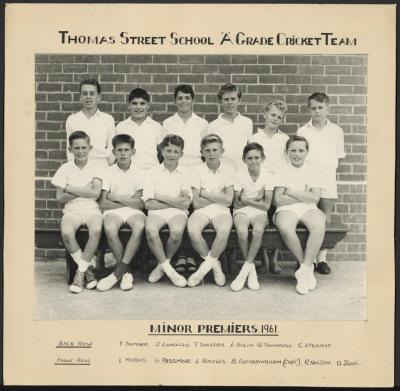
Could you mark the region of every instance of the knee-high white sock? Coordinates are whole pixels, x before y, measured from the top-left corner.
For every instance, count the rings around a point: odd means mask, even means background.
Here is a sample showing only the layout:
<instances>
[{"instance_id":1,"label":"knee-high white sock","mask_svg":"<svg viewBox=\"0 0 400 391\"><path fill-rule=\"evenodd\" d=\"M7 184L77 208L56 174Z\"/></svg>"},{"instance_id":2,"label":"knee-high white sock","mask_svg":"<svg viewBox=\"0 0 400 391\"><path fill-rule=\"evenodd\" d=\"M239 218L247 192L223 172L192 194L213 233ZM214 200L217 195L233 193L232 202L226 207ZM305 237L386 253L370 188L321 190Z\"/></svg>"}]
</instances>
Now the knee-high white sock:
<instances>
[{"instance_id":1,"label":"knee-high white sock","mask_svg":"<svg viewBox=\"0 0 400 391\"><path fill-rule=\"evenodd\" d=\"M73 259L75 262L75 263L79 265L79 262L82 257L82 252L80 248L79 250L72 254L72 253L70 254Z\"/></svg>"},{"instance_id":2,"label":"knee-high white sock","mask_svg":"<svg viewBox=\"0 0 400 391\"><path fill-rule=\"evenodd\" d=\"M322 251L321 249L317 257L317 262L326 262L327 249L323 249Z\"/></svg>"},{"instance_id":3,"label":"knee-high white sock","mask_svg":"<svg viewBox=\"0 0 400 391\"><path fill-rule=\"evenodd\" d=\"M82 259L80 259L78 263L78 268L79 272L83 272L84 274L88 268L90 264L90 263L85 261Z\"/></svg>"}]
</instances>

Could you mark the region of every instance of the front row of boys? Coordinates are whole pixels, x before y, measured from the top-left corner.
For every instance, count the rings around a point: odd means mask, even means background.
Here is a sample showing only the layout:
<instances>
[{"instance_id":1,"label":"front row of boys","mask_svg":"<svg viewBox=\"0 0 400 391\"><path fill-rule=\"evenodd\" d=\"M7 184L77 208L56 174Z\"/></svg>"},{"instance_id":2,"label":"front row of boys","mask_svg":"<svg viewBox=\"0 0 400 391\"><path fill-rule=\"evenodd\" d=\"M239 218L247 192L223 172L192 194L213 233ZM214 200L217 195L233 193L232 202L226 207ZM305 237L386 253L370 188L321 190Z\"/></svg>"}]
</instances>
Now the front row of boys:
<instances>
[{"instance_id":1,"label":"front row of boys","mask_svg":"<svg viewBox=\"0 0 400 391\"><path fill-rule=\"evenodd\" d=\"M111 288L119 281L121 290L131 289L133 280L129 265L137 251L144 231L150 248L159 263L150 274L148 281L154 283L160 280L165 274L176 287L197 286L211 269L217 286L224 286L226 281L219 259L226 246L233 223L236 228L240 245L245 261L238 275L231 284L232 291L240 291L246 282L248 287L253 290L259 289L254 259L260 247L264 229L268 222L267 212L273 198L277 209L274 220L286 245L301 265L295 274L297 281L296 290L303 295L316 287L313 262L321 247L325 231L325 215L317 207L323 185L316 169L304 163L309 148L307 140L300 136L291 136L286 145L288 163L273 176L267 172L262 164L265 158L262 146L254 142L247 144L243 151L244 168L235 174L232 167L220 160L224 151L222 139L217 134L209 134L201 139L201 152L205 161L191 176L179 163L184 147L184 140L178 135L166 135L161 144L163 163L148 172L145 179L143 171L131 162L135 149L135 140L127 134L116 135L112 141L116 163L103 174L88 158L91 148L89 136L84 131L76 131L69 135L69 152L73 154L75 160L62 164L51 181L57 188L57 200L65 205L61 226L62 235L66 248L78 266L70 291L74 293L81 292L86 281L86 288L105 291ZM186 225L193 247L203 260L197 271L187 280L171 266L170 261L180 246ZM117 261L116 270L101 281L96 281L91 263L99 242L103 223L110 247ZM76 230L86 224L90 237L82 253L75 239ZM303 222L310 232L304 253L296 233L296 227L299 222ZM129 225L132 233L124 249L117 233L123 224ZM210 249L201 233L210 223L217 233ZM168 224L170 234L165 249L160 237L160 229ZM188 219L188 209L192 202L194 211ZM252 240L248 242L248 230L252 225ZM232 201L234 208L233 219L230 212ZM144 207L148 212L147 219L143 211Z\"/></svg>"}]
</instances>

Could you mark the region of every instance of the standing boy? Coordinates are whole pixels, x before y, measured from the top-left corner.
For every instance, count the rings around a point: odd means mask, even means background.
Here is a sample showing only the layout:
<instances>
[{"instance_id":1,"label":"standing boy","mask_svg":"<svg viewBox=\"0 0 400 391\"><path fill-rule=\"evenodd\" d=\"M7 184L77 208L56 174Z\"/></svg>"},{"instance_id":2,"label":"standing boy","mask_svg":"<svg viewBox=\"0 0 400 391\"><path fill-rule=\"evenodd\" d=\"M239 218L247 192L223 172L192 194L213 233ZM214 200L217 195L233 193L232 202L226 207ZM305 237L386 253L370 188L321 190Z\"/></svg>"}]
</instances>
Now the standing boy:
<instances>
[{"instance_id":1,"label":"standing boy","mask_svg":"<svg viewBox=\"0 0 400 391\"><path fill-rule=\"evenodd\" d=\"M63 211L63 217L61 221L61 233L65 247L78 266L73 282L69 289L73 293L81 293L85 278L88 289L93 289L97 283L90 266L90 262L98 246L102 229L102 218L98 203L96 201L100 195L102 183L98 165L88 159L89 153L92 149L89 136L84 131L75 131L69 135L69 152L73 155L74 159L62 165L55 174L51 182L56 188L56 200L65 205ZM83 252L80 248L75 237L76 231L83 225L87 226L89 237Z\"/></svg>"},{"instance_id":2,"label":"standing boy","mask_svg":"<svg viewBox=\"0 0 400 391\"><path fill-rule=\"evenodd\" d=\"M236 169L245 168L242 158L243 148L248 142L253 132L253 124L251 119L241 115L238 111L241 95L240 88L233 84L229 83L221 87L218 93L218 97L222 112L217 119L210 123L208 129L208 134L217 134L223 141L225 153L222 160L233 166Z\"/></svg>"},{"instance_id":3,"label":"standing boy","mask_svg":"<svg viewBox=\"0 0 400 391\"><path fill-rule=\"evenodd\" d=\"M336 170L340 159L345 157L343 130L337 125L333 123L327 118L330 111L329 104L329 97L324 93L317 92L308 97L308 106L311 116L311 120L305 125L297 130L297 134L306 138L309 144L309 153L306 160L312 165L317 168L326 181L326 188L322 189L318 206L324 213L328 222L330 222L334 203L337 195ZM323 249L318 253L316 269L320 274L329 274L331 270L326 260L327 249Z\"/></svg>"},{"instance_id":4,"label":"standing boy","mask_svg":"<svg viewBox=\"0 0 400 391\"><path fill-rule=\"evenodd\" d=\"M98 109L98 105L101 99L101 87L97 80L93 79L86 79L80 82L80 101L82 105L82 111L72 114L67 118L66 125L67 140L72 132L80 130L85 132L90 138L93 148L90 154L89 159L97 163L100 167L105 168L114 163L114 157L112 154L112 145L111 141L115 133L115 123L112 116L103 112ZM68 147L67 156L69 161L73 160L73 156Z\"/></svg>"},{"instance_id":5,"label":"standing boy","mask_svg":"<svg viewBox=\"0 0 400 391\"><path fill-rule=\"evenodd\" d=\"M233 180L234 172L231 166L221 161L221 157L224 151L222 138L215 134L209 134L202 139L201 144L201 151L202 155L205 159L205 163L200 166L193 175L192 189L193 195L193 205L195 212L190 216L188 224L188 231L193 247L204 260L197 271L191 275L187 283L191 287L198 285L206 274L212 269L215 282L218 286L223 286L226 281L225 276L221 268L221 264L218 259L221 254L225 250L233 222L229 207L232 203L234 194ZM209 223L213 226L216 232L216 236L210 249L202 234L202 232Z\"/></svg>"},{"instance_id":6,"label":"standing boy","mask_svg":"<svg viewBox=\"0 0 400 391\"><path fill-rule=\"evenodd\" d=\"M189 85L178 85L175 89L174 94L174 98L177 109L177 113L170 117L164 120L162 130L163 136L170 134L176 134L183 138L185 145L185 151L179 163L187 169L191 169L196 167L202 163L200 149L200 143L202 138L206 135L208 125L207 121L197 115L193 112L194 96L193 88Z\"/></svg>"},{"instance_id":7,"label":"standing boy","mask_svg":"<svg viewBox=\"0 0 400 391\"><path fill-rule=\"evenodd\" d=\"M143 193L143 198L148 214L145 226L148 243L151 250L159 263L149 276L148 281L154 283L158 281L166 274L175 286L181 287L185 287L187 283L186 279L175 271L171 266L170 261L181 245L183 235L187 222L188 209L191 202L191 194L186 170L180 166L179 161L183 153L184 142L181 137L174 135L167 135L163 140L161 144L161 153L164 159L163 163L153 169L147 173ZM166 225L169 227L169 237L167 242L165 252L160 235L160 229Z\"/></svg>"},{"instance_id":8,"label":"standing boy","mask_svg":"<svg viewBox=\"0 0 400 391\"><path fill-rule=\"evenodd\" d=\"M265 154L264 167L269 173L274 174L281 167L287 164L285 153L286 143L289 137L278 128L284 120L287 110L287 106L284 101L274 100L267 103L264 115L265 121L265 125L263 129L259 128L257 132L250 137L250 142L256 142L262 146ZM273 250L273 251L270 269L272 273L277 274L281 273L282 271L278 264L279 249L277 248ZM268 213L270 222L271 221L276 207L273 206Z\"/></svg>"},{"instance_id":9,"label":"standing boy","mask_svg":"<svg viewBox=\"0 0 400 391\"><path fill-rule=\"evenodd\" d=\"M143 170L147 170L158 166L159 162L157 156L157 145L162 141L161 130L161 125L148 116L150 105L150 96L147 91L141 88L135 88L129 93L128 100L130 117L117 125L116 130L116 134L129 134L135 141L135 146L136 152L132 159L133 163Z\"/></svg>"},{"instance_id":10,"label":"standing boy","mask_svg":"<svg viewBox=\"0 0 400 391\"><path fill-rule=\"evenodd\" d=\"M134 147L135 143L131 136L123 134L119 134L114 137L112 141L113 147L113 153L116 158L116 163L107 169L103 182L103 189L100 201L100 205L104 212L103 216L104 224L104 228L110 248L117 262L116 270L108 276L99 281L96 288L101 291L105 291L110 289L121 279L120 287L122 291L132 289L133 277L129 270L129 266L134 256L139 249L145 224L145 216L142 210L144 206L142 199L144 175L143 171L132 163L131 160L135 152ZM124 250L123 245L119 237L119 230L124 223L131 228L131 235Z\"/></svg>"}]
</instances>

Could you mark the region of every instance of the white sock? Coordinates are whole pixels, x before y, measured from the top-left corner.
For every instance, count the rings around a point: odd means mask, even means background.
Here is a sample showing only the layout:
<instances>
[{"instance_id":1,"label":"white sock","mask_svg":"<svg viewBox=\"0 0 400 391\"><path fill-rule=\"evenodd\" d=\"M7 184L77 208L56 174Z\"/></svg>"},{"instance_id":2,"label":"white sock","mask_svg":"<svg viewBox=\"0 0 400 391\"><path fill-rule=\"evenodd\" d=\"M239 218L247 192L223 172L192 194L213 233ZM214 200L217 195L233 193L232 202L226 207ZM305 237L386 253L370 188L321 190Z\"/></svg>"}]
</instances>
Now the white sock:
<instances>
[{"instance_id":1,"label":"white sock","mask_svg":"<svg viewBox=\"0 0 400 391\"><path fill-rule=\"evenodd\" d=\"M204 260L205 261L209 260L210 258L210 252L208 252L206 256L202 257Z\"/></svg>"},{"instance_id":2,"label":"white sock","mask_svg":"<svg viewBox=\"0 0 400 391\"><path fill-rule=\"evenodd\" d=\"M96 255L93 255L93 256L90 262L90 266L93 266L91 267L96 268L96 263L97 259Z\"/></svg>"},{"instance_id":3,"label":"white sock","mask_svg":"<svg viewBox=\"0 0 400 391\"><path fill-rule=\"evenodd\" d=\"M90 264L82 259L80 259L78 263L78 268L79 272L83 272L84 274L88 268Z\"/></svg>"},{"instance_id":4,"label":"white sock","mask_svg":"<svg viewBox=\"0 0 400 391\"><path fill-rule=\"evenodd\" d=\"M72 253L70 254L73 259L75 263L79 265L79 262L82 257L82 252L80 248L79 250L72 254Z\"/></svg>"},{"instance_id":5,"label":"white sock","mask_svg":"<svg viewBox=\"0 0 400 391\"><path fill-rule=\"evenodd\" d=\"M323 249L325 250L320 250L320 251L317 257L317 262L326 262L327 249Z\"/></svg>"}]
</instances>

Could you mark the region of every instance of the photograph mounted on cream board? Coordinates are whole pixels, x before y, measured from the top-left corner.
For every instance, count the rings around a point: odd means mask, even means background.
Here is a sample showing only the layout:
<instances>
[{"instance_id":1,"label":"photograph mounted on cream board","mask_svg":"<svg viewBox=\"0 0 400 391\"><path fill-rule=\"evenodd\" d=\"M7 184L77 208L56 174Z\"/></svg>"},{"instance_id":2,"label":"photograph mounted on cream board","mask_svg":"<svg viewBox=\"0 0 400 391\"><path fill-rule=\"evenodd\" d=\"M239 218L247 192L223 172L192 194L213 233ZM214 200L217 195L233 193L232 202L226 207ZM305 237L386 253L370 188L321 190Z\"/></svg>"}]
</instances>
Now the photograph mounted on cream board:
<instances>
[{"instance_id":1,"label":"photograph mounted on cream board","mask_svg":"<svg viewBox=\"0 0 400 391\"><path fill-rule=\"evenodd\" d=\"M5 130L6 182L5 311L5 379L10 384L115 384L115 380L99 369L112 367L121 384L254 385L321 385L389 385L393 383L394 258L393 249L394 179L394 91L388 91L394 83L394 6L233 5L180 5L145 5L78 5L79 17L70 5L40 5L40 19L30 20L30 5L9 5L6 9L6 105ZM14 367L15 357L34 356L23 378ZM372 372L371 350L387 364L381 370ZM23 142L17 165L10 153L23 132ZM372 35L361 18L383 27ZM16 235L23 235L32 246L20 247ZM25 100L22 116L14 102ZM86 23L88 15L95 14L99 22ZM30 335L29 352L26 341L14 335ZM249 377L237 376L236 365ZM133 378L128 367L141 373ZM304 23L313 15L313 24ZM15 262L21 257L30 263ZM26 281L21 290L21 274Z\"/></svg>"}]
</instances>

